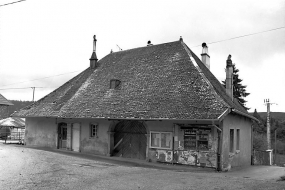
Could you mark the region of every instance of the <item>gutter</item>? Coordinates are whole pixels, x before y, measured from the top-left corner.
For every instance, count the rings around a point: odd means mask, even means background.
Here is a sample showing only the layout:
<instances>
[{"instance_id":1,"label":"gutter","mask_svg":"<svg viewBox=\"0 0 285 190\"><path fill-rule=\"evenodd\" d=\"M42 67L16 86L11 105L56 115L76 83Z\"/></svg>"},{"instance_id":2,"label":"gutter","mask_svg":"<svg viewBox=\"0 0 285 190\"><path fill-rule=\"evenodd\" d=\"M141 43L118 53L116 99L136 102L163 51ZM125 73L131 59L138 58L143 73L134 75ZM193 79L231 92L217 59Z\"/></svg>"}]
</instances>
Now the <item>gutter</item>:
<instances>
[{"instance_id":1,"label":"gutter","mask_svg":"<svg viewBox=\"0 0 285 190\"><path fill-rule=\"evenodd\" d=\"M218 118L219 121L223 120L225 116L226 116L230 113L233 112L238 114L249 118L258 122L260 122L259 120L252 116L248 114L232 108L227 108Z\"/></svg>"},{"instance_id":2,"label":"gutter","mask_svg":"<svg viewBox=\"0 0 285 190\"><path fill-rule=\"evenodd\" d=\"M229 109L228 107L218 118L219 121L223 120L225 116L229 114L231 111L230 107Z\"/></svg>"},{"instance_id":3,"label":"gutter","mask_svg":"<svg viewBox=\"0 0 285 190\"><path fill-rule=\"evenodd\" d=\"M171 120L172 121L184 121L201 122L217 123L220 121L217 119L188 119L170 118L120 118L102 117L89 117L91 118L85 117L76 117L72 118L68 117L64 117L48 116L14 116L12 117L27 118L46 118L63 119L99 119L116 120L136 120L153 121L167 121Z\"/></svg>"},{"instance_id":4,"label":"gutter","mask_svg":"<svg viewBox=\"0 0 285 190\"><path fill-rule=\"evenodd\" d=\"M248 114L247 114L235 109L231 109L231 111L244 116L249 118L258 122L261 122L259 120L252 116Z\"/></svg>"}]
</instances>

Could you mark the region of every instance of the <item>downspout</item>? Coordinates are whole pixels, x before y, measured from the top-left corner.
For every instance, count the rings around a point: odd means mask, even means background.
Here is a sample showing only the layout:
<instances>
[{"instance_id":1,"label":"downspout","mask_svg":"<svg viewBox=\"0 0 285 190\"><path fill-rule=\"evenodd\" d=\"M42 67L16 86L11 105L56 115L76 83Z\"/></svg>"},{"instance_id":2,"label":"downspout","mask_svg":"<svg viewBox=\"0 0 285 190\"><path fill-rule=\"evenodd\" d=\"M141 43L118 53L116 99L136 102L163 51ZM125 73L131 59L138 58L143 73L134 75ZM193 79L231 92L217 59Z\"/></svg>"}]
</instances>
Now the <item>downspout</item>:
<instances>
[{"instance_id":1,"label":"downspout","mask_svg":"<svg viewBox=\"0 0 285 190\"><path fill-rule=\"evenodd\" d=\"M251 128L251 165L254 165L254 157L253 144L253 126L254 126L252 123Z\"/></svg>"},{"instance_id":2,"label":"downspout","mask_svg":"<svg viewBox=\"0 0 285 190\"><path fill-rule=\"evenodd\" d=\"M174 147L175 141L174 143L175 139L175 124L173 124L173 135L172 139L173 137L172 146L172 166L174 162Z\"/></svg>"}]
</instances>

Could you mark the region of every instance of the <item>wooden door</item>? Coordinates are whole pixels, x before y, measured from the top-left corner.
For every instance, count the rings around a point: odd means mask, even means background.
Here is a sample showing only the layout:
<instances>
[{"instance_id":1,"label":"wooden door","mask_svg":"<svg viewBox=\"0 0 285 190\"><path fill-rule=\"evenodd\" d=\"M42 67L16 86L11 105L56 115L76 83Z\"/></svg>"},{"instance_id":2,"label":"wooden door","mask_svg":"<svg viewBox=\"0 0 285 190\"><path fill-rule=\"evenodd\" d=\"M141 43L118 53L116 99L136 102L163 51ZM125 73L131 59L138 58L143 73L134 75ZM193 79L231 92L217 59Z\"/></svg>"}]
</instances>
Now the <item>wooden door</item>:
<instances>
[{"instance_id":1,"label":"wooden door","mask_svg":"<svg viewBox=\"0 0 285 190\"><path fill-rule=\"evenodd\" d=\"M67 136L67 124L65 123L59 123L58 126L58 148L66 148Z\"/></svg>"},{"instance_id":2,"label":"wooden door","mask_svg":"<svg viewBox=\"0 0 285 190\"><path fill-rule=\"evenodd\" d=\"M119 156L127 158L145 159L146 157L146 139L147 141L146 134L146 130L143 124L138 121L123 121L119 123L118 123L115 128L114 141L114 146L113 155L115 156Z\"/></svg>"},{"instance_id":3,"label":"wooden door","mask_svg":"<svg viewBox=\"0 0 285 190\"><path fill-rule=\"evenodd\" d=\"M80 147L79 149L80 145L80 124L78 123L74 123L72 129L72 150L78 152L80 151Z\"/></svg>"}]
</instances>

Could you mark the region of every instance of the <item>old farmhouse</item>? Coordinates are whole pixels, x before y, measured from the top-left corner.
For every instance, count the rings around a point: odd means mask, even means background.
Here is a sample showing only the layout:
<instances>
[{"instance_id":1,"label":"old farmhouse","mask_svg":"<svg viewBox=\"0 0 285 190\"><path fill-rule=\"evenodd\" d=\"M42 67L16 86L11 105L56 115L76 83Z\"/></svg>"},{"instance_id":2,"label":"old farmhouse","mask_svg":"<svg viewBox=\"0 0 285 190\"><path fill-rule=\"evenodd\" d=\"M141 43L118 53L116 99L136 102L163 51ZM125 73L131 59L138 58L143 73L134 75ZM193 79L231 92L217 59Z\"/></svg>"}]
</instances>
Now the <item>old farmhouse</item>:
<instances>
[{"instance_id":1,"label":"old farmhouse","mask_svg":"<svg viewBox=\"0 0 285 190\"><path fill-rule=\"evenodd\" d=\"M112 52L98 61L96 54L96 40L94 35L94 47L89 67L81 73L32 105L26 107L12 115L26 118L26 128L25 141L26 145L44 146L86 153L147 160L209 167L224 169L234 166L251 165L252 145L251 141L252 131L252 122L255 118L249 115L245 109L233 98L232 73L232 63L230 55L225 63L227 75L227 89L224 88L214 75L210 71L210 58L207 45L203 42L203 47L201 61L181 39L168 43L153 45L149 42L147 46L116 52Z\"/></svg>"}]
</instances>

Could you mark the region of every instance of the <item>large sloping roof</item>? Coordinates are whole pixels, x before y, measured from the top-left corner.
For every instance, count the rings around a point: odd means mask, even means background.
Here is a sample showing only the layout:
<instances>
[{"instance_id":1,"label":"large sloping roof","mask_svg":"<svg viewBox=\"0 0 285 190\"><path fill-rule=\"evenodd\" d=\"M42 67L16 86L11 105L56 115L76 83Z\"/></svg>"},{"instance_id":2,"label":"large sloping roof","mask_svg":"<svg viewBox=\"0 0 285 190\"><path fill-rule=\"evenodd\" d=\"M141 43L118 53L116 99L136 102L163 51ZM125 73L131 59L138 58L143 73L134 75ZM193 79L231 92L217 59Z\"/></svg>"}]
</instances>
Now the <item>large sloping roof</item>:
<instances>
[{"instance_id":1,"label":"large sloping roof","mask_svg":"<svg viewBox=\"0 0 285 190\"><path fill-rule=\"evenodd\" d=\"M0 120L0 127L10 127L21 128L25 127L25 119L21 118L16 118L11 117L7 118Z\"/></svg>"},{"instance_id":2,"label":"large sloping roof","mask_svg":"<svg viewBox=\"0 0 285 190\"><path fill-rule=\"evenodd\" d=\"M239 104L231 101L224 88L221 84L193 52L181 41L173 42L121 51L109 54L99 61L99 66L94 69L88 68L84 71L48 95L36 102L32 105L28 106L13 114L14 116L23 117L51 117L74 118L101 118L128 119L132 118L141 119L216 119L220 116L229 108L237 109L242 112L247 113ZM110 89L110 79L116 79L122 81L118 89Z\"/></svg>"},{"instance_id":3,"label":"large sloping roof","mask_svg":"<svg viewBox=\"0 0 285 190\"><path fill-rule=\"evenodd\" d=\"M2 95L0 93L0 105L14 105Z\"/></svg>"}]
</instances>

